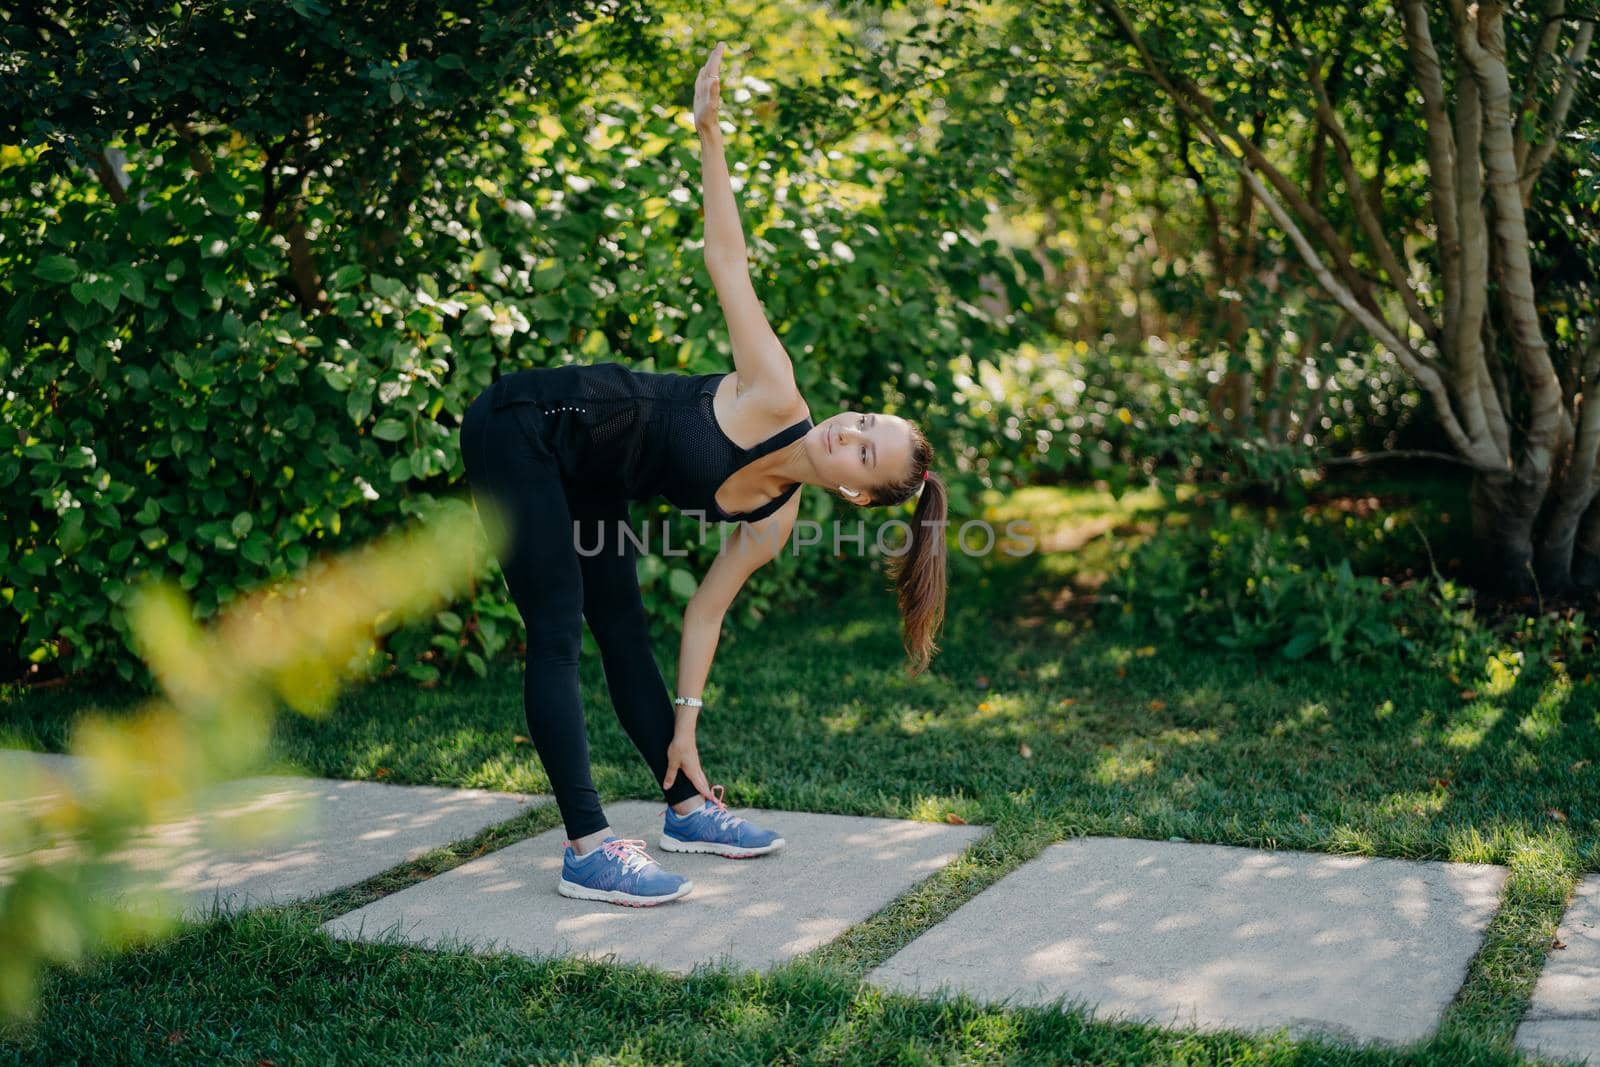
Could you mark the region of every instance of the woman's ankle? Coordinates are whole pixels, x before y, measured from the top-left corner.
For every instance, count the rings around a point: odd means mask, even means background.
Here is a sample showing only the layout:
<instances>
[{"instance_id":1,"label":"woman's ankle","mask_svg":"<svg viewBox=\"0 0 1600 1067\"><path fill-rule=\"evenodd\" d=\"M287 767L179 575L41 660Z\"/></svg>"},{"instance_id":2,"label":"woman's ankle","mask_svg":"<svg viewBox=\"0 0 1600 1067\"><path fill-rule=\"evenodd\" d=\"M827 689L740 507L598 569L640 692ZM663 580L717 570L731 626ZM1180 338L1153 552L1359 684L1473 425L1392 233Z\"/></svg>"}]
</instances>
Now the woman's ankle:
<instances>
[{"instance_id":1,"label":"woman's ankle","mask_svg":"<svg viewBox=\"0 0 1600 1067\"><path fill-rule=\"evenodd\" d=\"M675 813L681 816L687 815L699 809L704 803L704 798L696 795L677 802L671 803L670 806Z\"/></svg>"},{"instance_id":2,"label":"woman's ankle","mask_svg":"<svg viewBox=\"0 0 1600 1067\"><path fill-rule=\"evenodd\" d=\"M570 841L575 857L580 858L598 848L611 833L611 828L607 826L599 831Z\"/></svg>"}]
</instances>

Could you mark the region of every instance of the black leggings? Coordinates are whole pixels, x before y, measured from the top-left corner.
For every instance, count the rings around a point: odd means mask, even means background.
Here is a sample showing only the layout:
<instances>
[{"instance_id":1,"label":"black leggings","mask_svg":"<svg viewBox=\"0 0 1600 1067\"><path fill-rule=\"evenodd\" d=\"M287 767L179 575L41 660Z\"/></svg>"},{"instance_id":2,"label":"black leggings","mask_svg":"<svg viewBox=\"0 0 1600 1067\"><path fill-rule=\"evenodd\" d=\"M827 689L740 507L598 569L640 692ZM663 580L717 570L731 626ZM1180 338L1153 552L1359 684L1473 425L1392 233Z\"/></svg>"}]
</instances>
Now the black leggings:
<instances>
[{"instance_id":1,"label":"black leggings","mask_svg":"<svg viewBox=\"0 0 1600 1067\"><path fill-rule=\"evenodd\" d=\"M570 840L592 834L608 825L592 780L579 681L580 617L586 620L601 652L607 686L619 721L660 784L667 771L667 749L675 730L675 712L654 656L638 583L633 542L618 535L618 523L628 520L627 500L570 498L554 456L537 437L538 405L519 403L493 411L486 392L470 404L461 428L463 460L474 503L491 498L509 523L499 563L525 628L527 648L523 693L528 732L548 777ZM683 774L663 795L670 804L696 796L697 789ZM487 530L495 512L481 507L477 511Z\"/></svg>"}]
</instances>

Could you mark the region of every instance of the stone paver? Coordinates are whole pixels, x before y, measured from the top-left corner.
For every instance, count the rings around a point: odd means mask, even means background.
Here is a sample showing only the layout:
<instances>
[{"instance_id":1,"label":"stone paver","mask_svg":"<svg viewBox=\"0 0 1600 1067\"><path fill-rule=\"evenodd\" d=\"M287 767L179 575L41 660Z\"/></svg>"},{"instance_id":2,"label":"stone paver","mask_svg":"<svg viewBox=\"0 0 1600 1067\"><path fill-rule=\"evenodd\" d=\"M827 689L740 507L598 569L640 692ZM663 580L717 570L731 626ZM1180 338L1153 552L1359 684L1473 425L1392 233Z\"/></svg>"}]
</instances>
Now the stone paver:
<instances>
[{"instance_id":1,"label":"stone paver","mask_svg":"<svg viewBox=\"0 0 1600 1067\"><path fill-rule=\"evenodd\" d=\"M1520 1049L1547 1057L1581 1061L1600 1065L1600 874L1584 879L1558 929L1557 940L1567 947L1552 949L1537 983L1527 1016L1518 1030L1515 1043Z\"/></svg>"},{"instance_id":2,"label":"stone paver","mask_svg":"<svg viewBox=\"0 0 1600 1067\"><path fill-rule=\"evenodd\" d=\"M1429 1035L1458 989L1496 907L1507 872L1497 867L1334 856L1143 840L1087 838L1054 845L958 909L867 976L876 985L903 992L964 991L982 1000L1046 1006L1060 998L1107 1015L1199 1029L1288 1030L1299 1037L1317 1033L1337 1039L1406 1042Z\"/></svg>"},{"instance_id":3,"label":"stone paver","mask_svg":"<svg viewBox=\"0 0 1600 1067\"><path fill-rule=\"evenodd\" d=\"M771 855L743 861L659 851L663 804L634 801L608 805L607 814L619 836L645 839L654 858L694 881L693 892L679 901L642 909L565 898L557 894L564 832L559 828L492 853L326 923L323 928L341 939L397 940L440 948L502 949L531 956L576 955L644 964L683 974L698 964L726 962L760 970L828 942L958 856L985 828L872 818L739 809L739 813L782 832L787 847Z\"/></svg>"},{"instance_id":4,"label":"stone paver","mask_svg":"<svg viewBox=\"0 0 1600 1067\"><path fill-rule=\"evenodd\" d=\"M214 900L226 911L314 897L364 881L375 874L517 816L551 798L477 790L282 776L259 776L223 784L209 793L198 814L158 826L118 856L146 875L151 885L174 891L191 917L206 914ZM0 776L17 775L34 766L74 775L80 761L66 755L0 752ZM288 827L267 841L248 847L230 844L230 829L270 814L287 818ZM9 803L30 804L39 798L21 797Z\"/></svg>"}]
</instances>

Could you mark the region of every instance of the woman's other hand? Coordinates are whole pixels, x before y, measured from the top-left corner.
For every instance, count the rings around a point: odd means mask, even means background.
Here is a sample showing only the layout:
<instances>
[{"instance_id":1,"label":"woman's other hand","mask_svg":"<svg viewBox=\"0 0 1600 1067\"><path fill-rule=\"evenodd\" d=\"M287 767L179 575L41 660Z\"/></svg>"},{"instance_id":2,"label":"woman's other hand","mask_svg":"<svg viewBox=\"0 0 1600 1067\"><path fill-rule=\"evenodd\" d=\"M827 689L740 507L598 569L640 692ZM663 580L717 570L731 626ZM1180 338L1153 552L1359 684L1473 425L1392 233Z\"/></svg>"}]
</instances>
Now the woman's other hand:
<instances>
[{"instance_id":1,"label":"woman's other hand","mask_svg":"<svg viewBox=\"0 0 1600 1067\"><path fill-rule=\"evenodd\" d=\"M720 98L720 64L725 44L719 41L697 75L694 103L694 120L697 131L704 132L718 129L717 123Z\"/></svg>"},{"instance_id":2,"label":"woman's other hand","mask_svg":"<svg viewBox=\"0 0 1600 1067\"><path fill-rule=\"evenodd\" d=\"M668 747L668 769L662 784L664 789L670 789L680 771L688 778L702 796L714 801L714 797L707 779L700 766L695 736L680 730L674 736Z\"/></svg>"}]
</instances>

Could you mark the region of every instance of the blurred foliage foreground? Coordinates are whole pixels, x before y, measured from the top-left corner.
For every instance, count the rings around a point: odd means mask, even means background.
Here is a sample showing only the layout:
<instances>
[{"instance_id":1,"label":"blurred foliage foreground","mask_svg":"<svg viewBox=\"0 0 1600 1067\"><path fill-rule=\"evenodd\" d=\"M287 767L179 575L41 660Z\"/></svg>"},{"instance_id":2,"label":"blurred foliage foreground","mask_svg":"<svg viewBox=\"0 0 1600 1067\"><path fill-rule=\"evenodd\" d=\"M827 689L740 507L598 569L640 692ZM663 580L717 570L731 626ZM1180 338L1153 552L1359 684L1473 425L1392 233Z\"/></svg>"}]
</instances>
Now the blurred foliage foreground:
<instances>
[{"instance_id":1,"label":"blurred foliage foreground","mask_svg":"<svg viewBox=\"0 0 1600 1067\"><path fill-rule=\"evenodd\" d=\"M176 901L127 863L121 851L149 827L192 813L208 789L258 770L268 745L277 698L305 715L322 716L330 708L342 680L362 675L376 660L376 638L384 631L435 612L466 588L489 544L466 503L449 499L416 524L350 553L317 561L295 580L268 585L233 602L210 632L199 629L184 594L167 582L147 582L130 599L129 624L143 658L164 692L127 715L88 714L79 721L68 750L86 761L83 775L70 785L48 771L17 775L0 782L0 914L0 1012L12 1019L32 1017L40 967L51 961L74 961L100 946L124 946L162 936L176 924ZM250 844L287 828L282 818L266 819L253 813L226 826L231 844Z\"/></svg>"}]
</instances>

